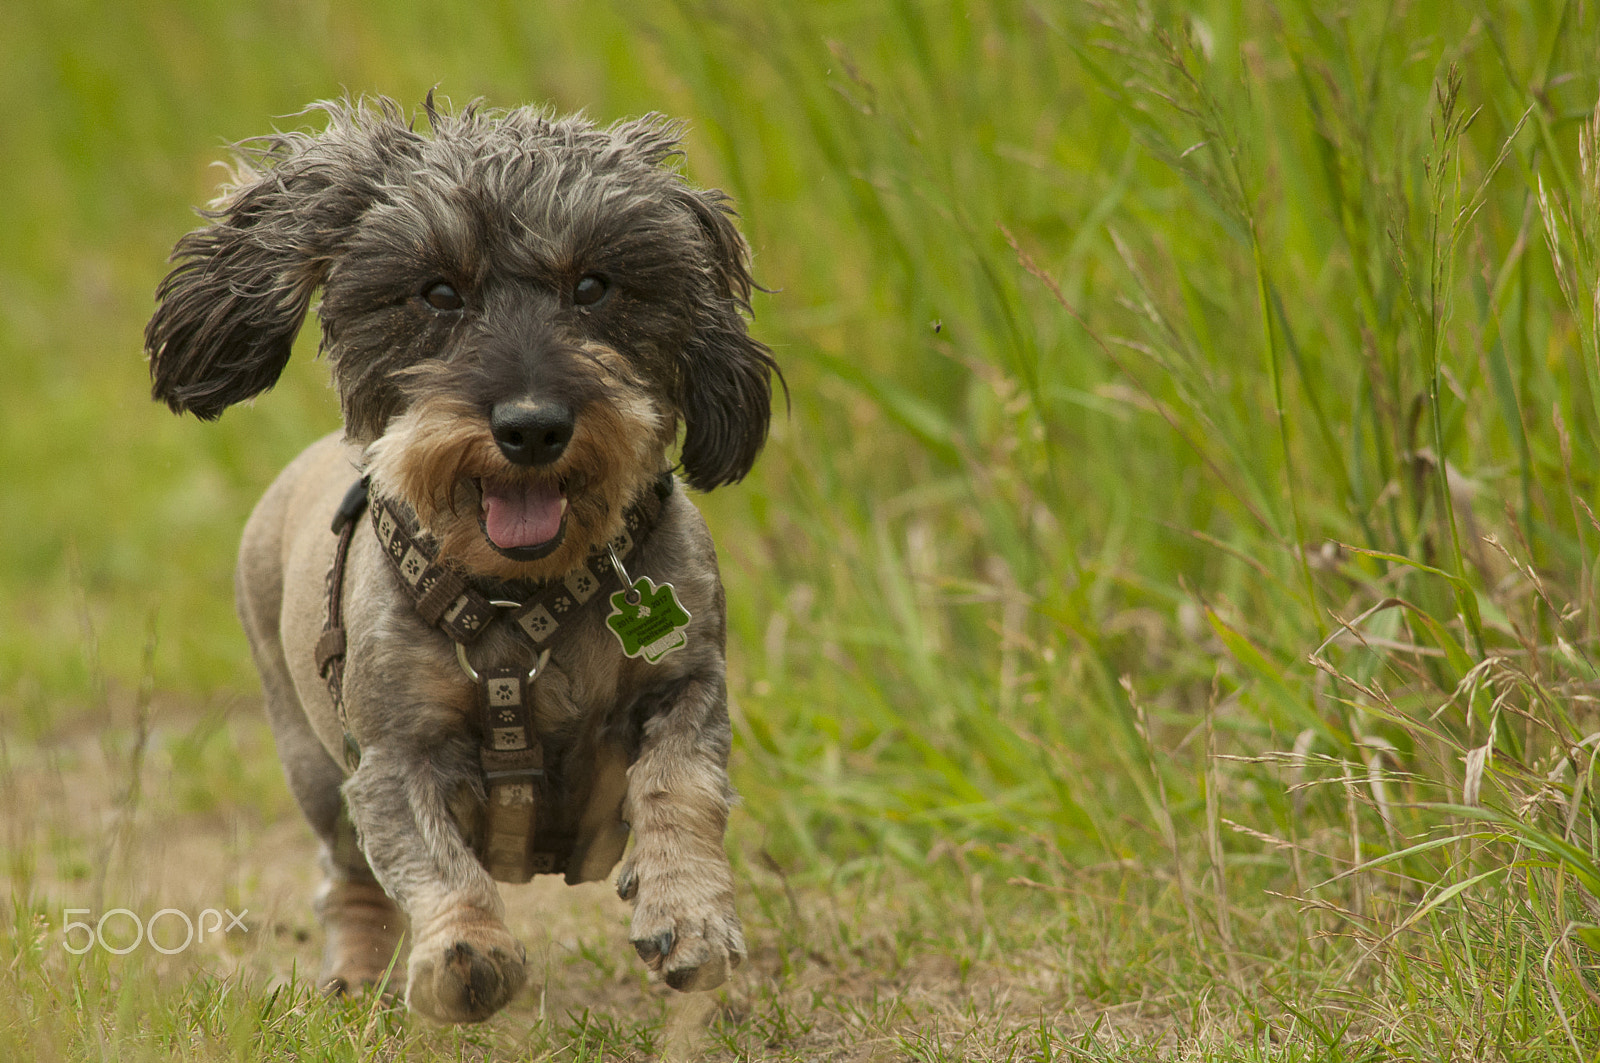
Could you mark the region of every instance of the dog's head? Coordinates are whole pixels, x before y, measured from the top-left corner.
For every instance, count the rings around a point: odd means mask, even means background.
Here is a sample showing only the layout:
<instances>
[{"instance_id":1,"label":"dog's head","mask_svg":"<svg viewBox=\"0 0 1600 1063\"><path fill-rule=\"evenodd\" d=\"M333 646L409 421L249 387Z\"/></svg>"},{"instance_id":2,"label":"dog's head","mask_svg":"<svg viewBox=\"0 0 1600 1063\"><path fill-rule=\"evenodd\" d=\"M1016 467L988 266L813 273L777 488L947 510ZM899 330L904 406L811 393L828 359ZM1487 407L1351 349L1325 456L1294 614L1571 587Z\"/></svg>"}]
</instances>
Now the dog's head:
<instances>
[{"instance_id":1,"label":"dog's head","mask_svg":"<svg viewBox=\"0 0 1600 1063\"><path fill-rule=\"evenodd\" d=\"M624 509L663 469L682 421L681 468L690 485L707 490L743 478L766 438L774 362L744 326L752 284L744 245L721 192L693 189L672 169L680 128L655 116L604 127L535 110L441 112L426 104L431 136L417 132L391 101L320 103L329 120L323 133L275 135L243 147L232 186L208 215L215 222L180 239L146 334L155 397L207 420L275 384L315 292L321 288L322 341L343 409L347 439L364 446L376 489L410 503L445 555L484 575L538 578L569 570L620 529Z\"/></svg>"}]
</instances>

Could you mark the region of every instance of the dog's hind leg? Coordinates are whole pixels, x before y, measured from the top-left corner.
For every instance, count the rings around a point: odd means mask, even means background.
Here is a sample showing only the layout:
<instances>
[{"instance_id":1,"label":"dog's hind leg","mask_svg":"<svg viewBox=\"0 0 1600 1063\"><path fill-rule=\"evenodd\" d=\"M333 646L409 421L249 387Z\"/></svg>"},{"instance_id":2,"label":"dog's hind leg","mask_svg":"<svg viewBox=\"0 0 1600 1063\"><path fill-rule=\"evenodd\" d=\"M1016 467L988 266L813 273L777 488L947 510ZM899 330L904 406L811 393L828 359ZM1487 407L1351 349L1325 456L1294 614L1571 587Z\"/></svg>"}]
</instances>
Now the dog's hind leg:
<instances>
[{"instance_id":1,"label":"dog's hind leg","mask_svg":"<svg viewBox=\"0 0 1600 1063\"><path fill-rule=\"evenodd\" d=\"M291 790L319 840L323 882L316 895L315 908L325 934L324 952L318 983L329 993L354 992L370 984L387 990L384 979L399 946L405 922L401 911L377 883L357 840L339 794L344 775L313 734L284 668L258 654L269 720ZM403 958L394 969L404 970Z\"/></svg>"},{"instance_id":2,"label":"dog's hind leg","mask_svg":"<svg viewBox=\"0 0 1600 1063\"><path fill-rule=\"evenodd\" d=\"M314 903L326 937L319 983L328 993L346 993L367 985L377 985L382 992L389 993L393 972L405 970L404 957L396 955L405 923L402 912L375 880L357 843L354 829L341 810L333 845L324 844L321 862L326 877Z\"/></svg>"}]
</instances>

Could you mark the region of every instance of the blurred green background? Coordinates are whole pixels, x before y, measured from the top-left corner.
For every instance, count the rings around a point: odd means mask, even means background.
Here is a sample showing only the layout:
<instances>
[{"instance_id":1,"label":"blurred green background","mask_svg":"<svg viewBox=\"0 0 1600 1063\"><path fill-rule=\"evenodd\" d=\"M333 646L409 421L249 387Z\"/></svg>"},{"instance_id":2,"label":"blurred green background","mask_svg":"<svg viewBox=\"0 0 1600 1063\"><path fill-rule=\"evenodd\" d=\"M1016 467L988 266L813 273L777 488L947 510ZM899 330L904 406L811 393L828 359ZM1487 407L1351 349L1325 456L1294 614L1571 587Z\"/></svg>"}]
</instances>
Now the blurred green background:
<instances>
[{"instance_id":1,"label":"blurred green background","mask_svg":"<svg viewBox=\"0 0 1600 1063\"><path fill-rule=\"evenodd\" d=\"M753 326L783 364L793 398L752 478L702 500L723 555L730 606L736 781L770 860L826 878L889 865L916 869L944 844L978 867L1068 882L1081 866L1170 860L1181 872L1152 889L1231 950L1239 898L1282 943L1287 902L1265 900L1359 866L1392 886L1330 900L1371 916L1352 936L1370 942L1424 914L1487 926L1535 896L1527 940L1573 953L1596 911L1594 587L1600 374L1594 309L1600 226L1594 131L1600 33L1593 4L1538 1L1470 4L892 2L583 4L49 3L16 6L0 39L0 287L1 706L6 733L37 740L143 682L197 702L251 695L255 680L231 609L231 557L245 514L279 467L338 419L310 328L276 390L206 426L149 403L140 334L169 248L215 191L225 143L291 126L307 102L346 93L551 104L605 121L656 109L689 119L688 173L734 196L762 284ZM1444 971L1468 954L1504 986L1530 961L1446 928L1418 948ZM1594 1019L1591 954L1580 951L1551 993Z\"/></svg>"}]
</instances>

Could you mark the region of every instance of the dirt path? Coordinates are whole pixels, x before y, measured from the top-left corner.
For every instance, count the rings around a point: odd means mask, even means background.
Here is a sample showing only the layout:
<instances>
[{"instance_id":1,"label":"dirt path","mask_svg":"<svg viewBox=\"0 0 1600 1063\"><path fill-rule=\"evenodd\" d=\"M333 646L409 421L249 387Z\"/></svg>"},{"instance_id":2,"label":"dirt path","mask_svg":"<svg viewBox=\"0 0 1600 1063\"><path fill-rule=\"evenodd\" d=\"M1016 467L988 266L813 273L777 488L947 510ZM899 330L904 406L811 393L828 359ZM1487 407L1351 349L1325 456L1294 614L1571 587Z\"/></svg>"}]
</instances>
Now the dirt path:
<instances>
[{"instance_id":1,"label":"dirt path","mask_svg":"<svg viewBox=\"0 0 1600 1063\"><path fill-rule=\"evenodd\" d=\"M963 1058L1004 1057L1044 1025L1063 1036L1114 1020L1142 1026L1138 1008L1063 1009L1071 994L1044 950L1031 957L984 942L995 913L980 913L966 959L913 917L906 895L891 889L857 891L848 905L815 890L794 892L758 858L737 861L751 958L723 990L685 998L650 980L627 943L628 909L607 882L569 888L552 875L504 890L510 926L527 947L534 974L529 990L492 1024L509 1031L543 1028L556 1040L599 1028L606 1043L634 1043L664 1054L855 1060L902 1057L913 1046L960 1045ZM94 921L110 909L125 908L145 921L165 908L197 918L208 909L240 915L244 927L171 956L161 956L147 942L121 961L174 983L199 974L245 975L260 993L317 971L322 940L310 903L317 879L315 844L282 780L272 741L253 698L231 698L203 705L155 698L141 728L137 698L113 695L102 710L63 714L69 721L32 739L8 723L0 759L1 823L13 900L44 914L49 947L60 945L66 909L89 910L72 918ZM759 851L754 823L735 824L734 849ZM129 938L132 922L119 914L104 929L113 947ZM160 939L170 946L182 937L181 917L168 915ZM951 912L955 924L974 915Z\"/></svg>"}]
</instances>

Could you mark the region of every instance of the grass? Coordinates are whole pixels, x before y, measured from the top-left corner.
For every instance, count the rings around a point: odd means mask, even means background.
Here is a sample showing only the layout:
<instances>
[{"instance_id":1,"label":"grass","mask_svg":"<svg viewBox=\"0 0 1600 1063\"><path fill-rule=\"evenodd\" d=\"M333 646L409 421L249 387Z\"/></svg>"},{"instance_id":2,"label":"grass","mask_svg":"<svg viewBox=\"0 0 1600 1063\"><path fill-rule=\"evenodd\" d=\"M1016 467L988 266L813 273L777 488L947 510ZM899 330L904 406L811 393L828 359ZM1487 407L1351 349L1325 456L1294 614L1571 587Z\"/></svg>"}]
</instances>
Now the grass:
<instances>
[{"instance_id":1,"label":"grass","mask_svg":"<svg viewBox=\"0 0 1600 1063\"><path fill-rule=\"evenodd\" d=\"M0 956L0 1058L415 1059L1562 1059L1600 1056L1600 823L1596 813L1596 476L1600 461L1600 136L1593 5L1549 0L1472 5L865 3L486 6L153 3L99 8L57 0L11 14L0 57L8 99L0 235L0 490L8 519L0 547L0 772L13 929ZM310 336L272 394L205 427L149 404L139 336L167 250L214 188L219 147L345 88L417 101L435 84L454 99L546 100L605 119L658 108L691 119L690 173L735 195L763 283L754 326L783 363L794 401L750 481L704 498L729 584L735 779L745 798L730 839L753 955L726 990L686 1000L648 982L625 948L622 910L600 889L517 893L512 918L550 977L485 1027L437 1031L370 1002L320 1003L298 975L318 957L308 836L281 784L226 587L243 516L277 469L338 417ZM176 955L65 951L64 909L198 910L250 908L249 930Z\"/></svg>"}]
</instances>

